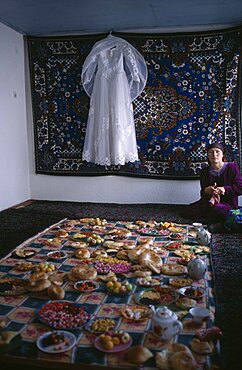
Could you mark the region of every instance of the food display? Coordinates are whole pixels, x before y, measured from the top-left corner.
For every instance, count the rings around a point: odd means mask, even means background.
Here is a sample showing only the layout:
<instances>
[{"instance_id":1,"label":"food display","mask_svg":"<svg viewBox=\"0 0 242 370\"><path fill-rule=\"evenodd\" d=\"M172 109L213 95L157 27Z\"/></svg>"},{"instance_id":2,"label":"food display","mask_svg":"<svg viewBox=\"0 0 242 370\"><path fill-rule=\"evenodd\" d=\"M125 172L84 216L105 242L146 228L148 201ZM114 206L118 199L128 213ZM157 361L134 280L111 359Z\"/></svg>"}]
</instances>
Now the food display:
<instances>
[{"instance_id":1,"label":"food display","mask_svg":"<svg viewBox=\"0 0 242 370\"><path fill-rule=\"evenodd\" d=\"M176 276L182 275L187 273L187 269L186 266L181 265L173 263L168 263L161 266L161 273L166 274L164 275L174 276L178 275Z\"/></svg>"},{"instance_id":2,"label":"food display","mask_svg":"<svg viewBox=\"0 0 242 370\"><path fill-rule=\"evenodd\" d=\"M180 294L184 295L186 297L194 299L199 299L203 297L205 293L204 289L198 287L188 286L187 287L183 287L179 289Z\"/></svg>"},{"instance_id":3,"label":"food display","mask_svg":"<svg viewBox=\"0 0 242 370\"><path fill-rule=\"evenodd\" d=\"M54 259L62 259L67 257L67 253L66 253L63 251L50 251L52 252L48 252L47 255L48 258L56 260Z\"/></svg>"},{"instance_id":4,"label":"food display","mask_svg":"<svg viewBox=\"0 0 242 370\"><path fill-rule=\"evenodd\" d=\"M96 318L90 321L89 321L85 327L85 329L86 329L91 332L96 334L101 333L108 332L106 331L112 330L116 327L116 323L115 320L108 318Z\"/></svg>"},{"instance_id":5,"label":"food display","mask_svg":"<svg viewBox=\"0 0 242 370\"><path fill-rule=\"evenodd\" d=\"M31 249L25 248L19 248L21 249L16 249L13 253L13 257L18 258L24 259L29 258L35 255L36 251Z\"/></svg>"},{"instance_id":6,"label":"food display","mask_svg":"<svg viewBox=\"0 0 242 370\"><path fill-rule=\"evenodd\" d=\"M74 284L74 288L80 292L91 292L99 288L99 284L95 281L91 280L82 280L84 281L79 281Z\"/></svg>"},{"instance_id":7,"label":"food display","mask_svg":"<svg viewBox=\"0 0 242 370\"><path fill-rule=\"evenodd\" d=\"M83 326L90 318L90 314L86 311L84 307L71 302L65 301L50 301L42 306L37 312L37 316L41 321L47 325L56 329L65 329L69 330L79 328Z\"/></svg>"},{"instance_id":8,"label":"food display","mask_svg":"<svg viewBox=\"0 0 242 370\"><path fill-rule=\"evenodd\" d=\"M38 272L46 272L46 273L55 271L56 270L56 266L52 263L46 262L45 262L35 265L35 271Z\"/></svg>"},{"instance_id":9,"label":"food display","mask_svg":"<svg viewBox=\"0 0 242 370\"><path fill-rule=\"evenodd\" d=\"M126 306L126 307L122 309L121 313L124 318L128 320L135 321L141 321L146 319L150 317L150 310L148 307L144 306L140 306L130 305L131 306Z\"/></svg>"},{"instance_id":10,"label":"food display","mask_svg":"<svg viewBox=\"0 0 242 370\"><path fill-rule=\"evenodd\" d=\"M76 343L76 339L75 335L69 332L65 331L50 331L40 336L37 341L37 346L41 351L52 354L61 353L70 350L75 344Z\"/></svg>"},{"instance_id":11,"label":"food display","mask_svg":"<svg viewBox=\"0 0 242 370\"><path fill-rule=\"evenodd\" d=\"M17 264L16 262L15 268L16 270L24 272L27 271L31 271L34 267L35 265L31 262L18 262Z\"/></svg>"},{"instance_id":12,"label":"food display","mask_svg":"<svg viewBox=\"0 0 242 370\"><path fill-rule=\"evenodd\" d=\"M136 299L137 303L143 305L168 305L173 303L178 299L179 295L172 287L166 286L159 286L161 287L157 287L145 290L140 293L137 294Z\"/></svg>"},{"instance_id":13,"label":"food display","mask_svg":"<svg viewBox=\"0 0 242 370\"><path fill-rule=\"evenodd\" d=\"M129 334L128 332L124 332L121 330L117 330L115 331L108 331L108 332L97 337L94 343L94 346L98 349L105 352L119 352L124 350L130 347L132 343L132 339Z\"/></svg>"},{"instance_id":14,"label":"food display","mask_svg":"<svg viewBox=\"0 0 242 370\"><path fill-rule=\"evenodd\" d=\"M193 280L189 278L173 278L169 280L169 284L170 284L175 287L180 287L187 286L193 283Z\"/></svg>"},{"instance_id":15,"label":"food display","mask_svg":"<svg viewBox=\"0 0 242 370\"><path fill-rule=\"evenodd\" d=\"M161 284L161 280L158 278L152 278L151 276L147 276L145 277L141 277L137 278L137 282L136 280L137 285L149 287L162 285Z\"/></svg>"},{"instance_id":16,"label":"food display","mask_svg":"<svg viewBox=\"0 0 242 370\"><path fill-rule=\"evenodd\" d=\"M0 295L11 295L9 296L19 295L23 294L27 292L27 287L28 283L27 281L23 279L13 278L1 278L0 281Z\"/></svg>"},{"instance_id":17,"label":"food display","mask_svg":"<svg viewBox=\"0 0 242 370\"><path fill-rule=\"evenodd\" d=\"M107 282L106 286L109 292L115 294L126 294L131 292L133 288L133 285L127 281L121 282L118 281L114 282L110 281L108 282Z\"/></svg>"},{"instance_id":18,"label":"food display","mask_svg":"<svg viewBox=\"0 0 242 370\"><path fill-rule=\"evenodd\" d=\"M171 222L141 221L109 221L102 224L102 219L94 218L86 218L79 220L65 220L38 235L37 240L24 244L18 248L19 256L13 252L1 270L0 295L22 295L18 297L2 297L3 306L7 306L7 314L2 314L5 324L3 331L14 321L18 312L9 307L18 307L20 314L26 318L26 332L29 336L27 340L36 344L39 350L48 354L48 356L38 353L38 358L64 359L68 365L76 362L76 354L81 355L82 351L89 350L92 346L92 356L98 356L98 350L106 353L99 354L107 364L110 357L109 353L123 352L120 357L120 366L130 364L142 365L146 358L152 358L146 366L155 367L155 361L143 346L147 344L147 333L155 332L152 323L154 310L164 306L175 312L189 335L198 328L188 324L192 321L188 315L191 307L207 307L212 300L204 299L204 295L211 293L206 282L210 274L200 281L192 278L184 261L197 257L197 254L204 254L200 258L207 264L209 247L201 246L188 237L186 241L178 240L169 240L180 234L181 239L188 236L186 227ZM33 322L37 324L38 334L32 330ZM29 308L36 308L35 315L29 314ZM142 231L148 231L147 235L142 235ZM21 276L21 280L12 276ZM176 336L179 342L180 332ZM65 351L63 355L54 355ZM77 340L77 348L73 350Z\"/></svg>"}]
</instances>

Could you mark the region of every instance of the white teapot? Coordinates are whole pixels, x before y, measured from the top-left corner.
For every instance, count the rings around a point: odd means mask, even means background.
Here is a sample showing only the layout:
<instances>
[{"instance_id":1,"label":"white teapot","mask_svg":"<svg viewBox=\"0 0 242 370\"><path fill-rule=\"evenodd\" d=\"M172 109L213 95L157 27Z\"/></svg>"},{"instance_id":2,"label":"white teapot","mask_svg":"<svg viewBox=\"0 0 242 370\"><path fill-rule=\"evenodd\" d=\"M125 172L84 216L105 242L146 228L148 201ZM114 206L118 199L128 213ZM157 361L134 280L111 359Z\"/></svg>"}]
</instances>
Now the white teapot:
<instances>
[{"instance_id":1,"label":"white teapot","mask_svg":"<svg viewBox=\"0 0 242 370\"><path fill-rule=\"evenodd\" d=\"M196 241L200 244L205 245L209 245L211 239L211 235L210 232L202 228L203 229L198 230L197 232Z\"/></svg>"},{"instance_id":2,"label":"white teapot","mask_svg":"<svg viewBox=\"0 0 242 370\"><path fill-rule=\"evenodd\" d=\"M200 258L197 255L197 257L193 259L188 262L187 267L188 273L191 278L195 280L199 280L204 278L205 277L206 269L206 265L204 261Z\"/></svg>"},{"instance_id":3,"label":"white teapot","mask_svg":"<svg viewBox=\"0 0 242 370\"><path fill-rule=\"evenodd\" d=\"M182 324L178 319L177 315L172 311L165 306L159 307L155 310L154 306L151 306L152 314L152 329L154 333L160 340L164 341L168 341L172 339L175 335L179 333L182 328Z\"/></svg>"}]
</instances>

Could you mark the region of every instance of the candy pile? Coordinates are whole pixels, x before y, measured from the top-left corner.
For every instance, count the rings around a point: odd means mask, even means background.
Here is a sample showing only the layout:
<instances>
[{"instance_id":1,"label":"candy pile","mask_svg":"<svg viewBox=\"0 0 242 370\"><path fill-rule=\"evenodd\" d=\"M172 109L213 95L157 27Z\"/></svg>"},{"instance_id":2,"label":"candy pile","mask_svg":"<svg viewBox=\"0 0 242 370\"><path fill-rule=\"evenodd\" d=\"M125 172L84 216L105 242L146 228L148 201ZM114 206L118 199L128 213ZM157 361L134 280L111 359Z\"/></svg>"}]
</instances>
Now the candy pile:
<instances>
[{"instance_id":1,"label":"candy pile","mask_svg":"<svg viewBox=\"0 0 242 370\"><path fill-rule=\"evenodd\" d=\"M79 307L70 302L50 302L45 305L38 311L40 319L48 325L57 329L72 328L76 328L81 326L85 324L90 318L90 314L85 311L84 307Z\"/></svg>"},{"instance_id":2,"label":"candy pile","mask_svg":"<svg viewBox=\"0 0 242 370\"><path fill-rule=\"evenodd\" d=\"M126 261L117 259L118 258L108 257L106 258L100 257L98 261L95 262L94 266L98 273L103 274L109 273L110 271L116 273L124 273L130 271L132 268L132 264Z\"/></svg>"}]
</instances>

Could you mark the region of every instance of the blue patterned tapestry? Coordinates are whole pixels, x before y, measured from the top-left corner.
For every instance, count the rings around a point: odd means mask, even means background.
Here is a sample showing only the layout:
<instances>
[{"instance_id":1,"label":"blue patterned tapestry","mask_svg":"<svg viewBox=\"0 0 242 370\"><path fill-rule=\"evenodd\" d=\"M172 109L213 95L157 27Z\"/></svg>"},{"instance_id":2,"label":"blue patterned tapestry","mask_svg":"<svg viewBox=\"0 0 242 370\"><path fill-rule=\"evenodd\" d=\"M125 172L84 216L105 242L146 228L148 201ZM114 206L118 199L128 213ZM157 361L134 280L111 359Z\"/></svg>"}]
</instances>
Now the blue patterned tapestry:
<instances>
[{"instance_id":1,"label":"blue patterned tapestry","mask_svg":"<svg viewBox=\"0 0 242 370\"><path fill-rule=\"evenodd\" d=\"M82 153L89 108L89 99L83 89L81 82L81 72L83 63L95 42L107 36L106 34L101 35L62 37L28 38L32 94L36 168L36 173L56 175L73 175L80 176L115 175L177 179L194 179L199 177L200 170L206 163L206 146L209 142L220 141L225 145L227 160L235 160L241 166L241 104L240 93L241 35L239 29L220 32L189 34L131 34L115 33L115 35L126 39L144 55L148 68L149 75L146 88L133 104L139 157L140 161L122 166L100 166L82 161Z\"/></svg>"}]
</instances>

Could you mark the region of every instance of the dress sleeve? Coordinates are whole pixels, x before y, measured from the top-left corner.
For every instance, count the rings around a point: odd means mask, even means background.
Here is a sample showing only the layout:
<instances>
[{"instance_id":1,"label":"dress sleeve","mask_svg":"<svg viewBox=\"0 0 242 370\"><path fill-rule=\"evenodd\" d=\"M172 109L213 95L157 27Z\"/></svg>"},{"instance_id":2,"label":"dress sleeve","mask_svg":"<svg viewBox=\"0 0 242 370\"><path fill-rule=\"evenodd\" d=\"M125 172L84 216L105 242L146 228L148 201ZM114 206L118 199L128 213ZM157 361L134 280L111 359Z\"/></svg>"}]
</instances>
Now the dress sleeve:
<instances>
[{"instance_id":1,"label":"dress sleeve","mask_svg":"<svg viewBox=\"0 0 242 370\"><path fill-rule=\"evenodd\" d=\"M144 57L130 44L128 43L123 46L124 63L124 67L128 81L130 90L130 95L132 101L138 97L143 90L147 82L148 72Z\"/></svg>"},{"instance_id":2,"label":"dress sleeve","mask_svg":"<svg viewBox=\"0 0 242 370\"><path fill-rule=\"evenodd\" d=\"M224 186L225 190L225 194L229 197L238 196L242 195L242 177L240 173L240 170L237 164L235 163L230 163L228 167L228 172L226 176L226 182L231 183L231 185L226 185Z\"/></svg>"},{"instance_id":3,"label":"dress sleeve","mask_svg":"<svg viewBox=\"0 0 242 370\"><path fill-rule=\"evenodd\" d=\"M81 78L83 87L89 97L91 97L93 89L94 81L97 68L97 65L98 55L93 53L90 53L90 54L86 59L83 65L82 70Z\"/></svg>"}]
</instances>

